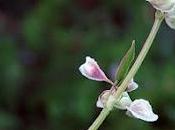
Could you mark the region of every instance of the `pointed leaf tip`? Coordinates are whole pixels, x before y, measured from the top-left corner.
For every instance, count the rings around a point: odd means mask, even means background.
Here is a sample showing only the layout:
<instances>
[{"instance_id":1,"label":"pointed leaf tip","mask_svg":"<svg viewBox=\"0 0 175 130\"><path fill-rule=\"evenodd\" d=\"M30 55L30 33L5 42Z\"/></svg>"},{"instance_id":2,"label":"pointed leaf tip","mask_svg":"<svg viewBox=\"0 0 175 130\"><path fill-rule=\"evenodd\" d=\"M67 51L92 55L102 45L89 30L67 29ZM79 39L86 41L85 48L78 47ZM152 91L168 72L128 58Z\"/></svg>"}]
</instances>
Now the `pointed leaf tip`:
<instances>
[{"instance_id":1,"label":"pointed leaf tip","mask_svg":"<svg viewBox=\"0 0 175 130\"><path fill-rule=\"evenodd\" d=\"M131 47L129 49L125 55L122 59L117 70L116 75L116 80L118 83L122 81L124 79L128 72L132 64L135 57L135 40L133 40L132 43Z\"/></svg>"}]
</instances>

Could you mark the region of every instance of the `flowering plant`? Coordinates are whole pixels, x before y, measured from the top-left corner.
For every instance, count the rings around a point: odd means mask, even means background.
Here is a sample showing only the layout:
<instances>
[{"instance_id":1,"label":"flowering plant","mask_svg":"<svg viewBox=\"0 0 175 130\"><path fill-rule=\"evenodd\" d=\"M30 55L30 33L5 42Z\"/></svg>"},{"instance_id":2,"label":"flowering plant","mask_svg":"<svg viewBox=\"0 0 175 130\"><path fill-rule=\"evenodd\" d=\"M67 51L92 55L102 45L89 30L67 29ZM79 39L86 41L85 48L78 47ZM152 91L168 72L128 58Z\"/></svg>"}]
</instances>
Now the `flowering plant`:
<instances>
[{"instance_id":1,"label":"flowering plant","mask_svg":"<svg viewBox=\"0 0 175 130\"><path fill-rule=\"evenodd\" d=\"M88 56L86 58L86 62L79 67L79 69L82 75L89 79L97 81L103 81L108 83L111 84L111 88L108 90L104 90L100 95L98 98L97 103L96 102L97 107L102 108L102 110L100 114L97 118L89 128L88 130L97 130L99 127L103 122L110 112L112 110L115 108L123 110L126 110L126 113L128 116L143 120L143 121L152 122L156 121L158 119L158 115L153 112L152 107L149 102L149 101L142 99L137 99L133 101L131 99L129 95L129 93L138 88L138 84L134 81L134 77L136 73L140 67L150 48L156 35L161 24L164 18L169 27L175 29L175 0L146 0L151 3L153 7L157 10L155 14L155 20L153 26L149 35L143 47L136 60L135 59L135 41L133 41L131 46L125 55L122 59L117 70L115 78L115 81L110 80L103 71L94 59Z\"/></svg>"},{"instance_id":2,"label":"flowering plant","mask_svg":"<svg viewBox=\"0 0 175 130\"><path fill-rule=\"evenodd\" d=\"M132 80L129 83L125 92L122 93L121 97L117 100L116 101L114 107L119 109L126 110L127 110L127 115L144 120L144 121L148 121L150 122L155 121L159 118L158 117L157 115L153 113L152 108L149 103L148 101L141 99L134 100L133 103L128 93L138 88L138 84ZM109 83L113 85L112 86L110 90L107 90L103 91L101 95L100 95L96 104L98 108L104 108L107 103L108 98L112 98L109 100L115 100L115 98L113 96L117 90L117 86L110 80L108 79L104 73L100 68L96 61L90 57L86 57L86 62L82 65L81 65L79 69L82 74L83 75L89 79L95 80L98 81L104 81Z\"/></svg>"}]
</instances>

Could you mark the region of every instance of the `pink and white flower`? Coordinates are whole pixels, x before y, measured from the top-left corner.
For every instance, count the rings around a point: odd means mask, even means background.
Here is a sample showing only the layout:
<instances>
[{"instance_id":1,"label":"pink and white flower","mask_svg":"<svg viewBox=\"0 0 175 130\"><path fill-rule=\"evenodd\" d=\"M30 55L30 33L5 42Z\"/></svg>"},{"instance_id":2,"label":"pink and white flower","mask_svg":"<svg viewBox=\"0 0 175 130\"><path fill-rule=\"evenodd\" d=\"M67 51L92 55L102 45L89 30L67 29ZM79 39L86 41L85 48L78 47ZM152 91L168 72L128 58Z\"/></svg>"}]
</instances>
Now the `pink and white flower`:
<instances>
[{"instance_id":1,"label":"pink and white flower","mask_svg":"<svg viewBox=\"0 0 175 130\"><path fill-rule=\"evenodd\" d=\"M118 101L115 101L115 103L114 107L118 109L125 110L127 110L127 106L128 108L132 102L132 101L129 96L127 92L123 92L121 96ZM110 100L110 96L112 100L113 95L115 92L110 91L112 90L106 90L104 91L103 91L101 95L98 97L98 102L97 100L96 106L99 108L104 108L104 107L107 103L108 100Z\"/></svg>"},{"instance_id":2,"label":"pink and white flower","mask_svg":"<svg viewBox=\"0 0 175 130\"><path fill-rule=\"evenodd\" d=\"M96 101L96 106L99 108L104 108L105 105L111 93L111 91L109 90L105 90L105 92L104 90L98 98L97 103Z\"/></svg>"},{"instance_id":3,"label":"pink and white flower","mask_svg":"<svg viewBox=\"0 0 175 130\"><path fill-rule=\"evenodd\" d=\"M154 114L151 106L149 102L143 99L139 99L132 101L130 97L127 92L130 92L138 88L138 84L132 79L129 83L127 88L125 92L122 93L120 97L116 100L115 95L116 90L117 92L117 88L114 83L110 80L109 80L105 74L94 59L88 56L86 58L86 62L79 67L79 69L83 76L87 77L89 79L99 81L104 81L109 83L113 85L112 86L110 90L106 90L102 92L102 93L98 98L98 100L96 104L97 107L102 108L106 107L112 110L113 107L123 110L127 110L127 115L143 120L148 122L152 122L157 120L158 119L158 115Z\"/></svg>"},{"instance_id":4,"label":"pink and white flower","mask_svg":"<svg viewBox=\"0 0 175 130\"><path fill-rule=\"evenodd\" d=\"M138 99L134 101L133 101L129 107L127 107L127 111L128 109L127 114L130 115L131 115L136 118L149 122L153 122L157 120L158 119L158 115L154 114L151 106L149 102L143 99Z\"/></svg>"},{"instance_id":5,"label":"pink and white flower","mask_svg":"<svg viewBox=\"0 0 175 130\"><path fill-rule=\"evenodd\" d=\"M136 90L138 88L138 84L132 79L129 83L127 88L127 92L130 92Z\"/></svg>"},{"instance_id":6,"label":"pink and white flower","mask_svg":"<svg viewBox=\"0 0 175 130\"><path fill-rule=\"evenodd\" d=\"M107 82L111 84L113 84L113 82L107 78L107 76L105 74L94 59L88 56L86 58L86 62L79 67L79 69L82 75L89 79L99 81L103 81Z\"/></svg>"},{"instance_id":7,"label":"pink and white flower","mask_svg":"<svg viewBox=\"0 0 175 130\"><path fill-rule=\"evenodd\" d=\"M114 107L119 109L122 110L127 110L127 106L128 107L131 105L132 101L130 97L127 92L123 92L121 96L121 98L119 98L119 100L115 103Z\"/></svg>"},{"instance_id":8,"label":"pink and white flower","mask_svg":"<svg viewBox=\"0 0 175 130\"><path fill-rule=\"evenodd\" d=\"M165 20L167 24L170 28L175 29L175 0L145 0L149 2L150 2L155 9L159 10L164 13L165 13Z\"/></svg>"},{"instance_id":9,"label":"pink and white flower","mask_svg":"<svg viewBox=\"0 0 175 130\"><path fill-rule=\"evenodd\" d=\"M165 20L167 24L170 28L175 29L175 5L174 8L170 11L166 13L165 14Z\"/></svg>"},{"instance_id":10,"label":"pink and white flower","mask_svg":"<svg viewBox=\"0 0 175 130\"><path fill-rule=\"evenodd\" d=\"M98 98L97 103L96 101L96 106L99 108L104 108L105 104L106 105L109 98L109 97L113 95L115 91L111 90L106 90L102 92Z\"/></svg>"},{"instance_id":11,"label":"pink and white flower","mask_svg":"<svg viewBox=\"0 0 175 130\"><path fill-rule=\"evenodd\" d=\"M163 12L168 12L173 9L173 8L175 5L175 0L145 0L151 3L154 8Z\"/></svg>"}]
</instances>

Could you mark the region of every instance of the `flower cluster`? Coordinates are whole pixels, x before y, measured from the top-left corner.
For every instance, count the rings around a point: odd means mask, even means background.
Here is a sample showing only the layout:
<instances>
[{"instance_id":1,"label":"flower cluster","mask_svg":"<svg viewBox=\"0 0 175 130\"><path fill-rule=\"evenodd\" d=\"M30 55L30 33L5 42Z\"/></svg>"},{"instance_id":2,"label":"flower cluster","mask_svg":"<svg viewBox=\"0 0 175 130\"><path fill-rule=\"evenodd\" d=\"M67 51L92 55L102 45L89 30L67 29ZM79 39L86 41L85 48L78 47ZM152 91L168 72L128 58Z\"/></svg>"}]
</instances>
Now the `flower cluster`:
<instances>
[{"instance_id":1,"label":"flower cluster","mask_svg":"<svg viewBox=\"0 0 175 130\"><path fill-rule=\"evenodd\" d=\"M169 27L173 29L175 29L175 0L148 0L146 1L150 2L155 9L160 10L160 11L165 13L165 20Z\"/></svg>"},{"instance_id":2,"label":"flower cluster","mask_svg":"<svg viewBox=\"0 0 175 130\"><path fill-rule=\"evenodd\" d=\"M128 85L126 91L122 93L122 95L116 100L114 95L117 90L117 88L113 82L109 79L107 77L95 60L88 56L86 58L86 62L79 67L79 69L83 76L87 77L86 78L98 81L104 81L109 83L113 85L112 86L110 90L104 90L98 98L97 104L96 102L97 107L101 108L108 107L108 103L110 99L113 100L115 100L115 104L114 107L122 110L126 110L127 112L125 113L129 116L143 120L148 122L152 122L157 120L158 119L158 115L154 114L151 106L149 102L143 99L137 99L133 101L131 99L128 93L138 88L138 84L132 79Z\"/></svg>"}]
</instances>

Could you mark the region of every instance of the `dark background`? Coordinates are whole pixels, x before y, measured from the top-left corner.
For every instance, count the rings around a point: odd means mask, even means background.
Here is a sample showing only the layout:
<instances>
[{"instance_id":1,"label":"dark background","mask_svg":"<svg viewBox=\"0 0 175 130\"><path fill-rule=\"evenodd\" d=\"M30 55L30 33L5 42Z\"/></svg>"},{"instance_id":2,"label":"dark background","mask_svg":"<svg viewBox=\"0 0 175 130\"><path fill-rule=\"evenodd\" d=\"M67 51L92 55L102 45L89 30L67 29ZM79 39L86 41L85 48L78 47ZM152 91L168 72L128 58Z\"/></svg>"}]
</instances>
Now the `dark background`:
<instances>
[{"instance_id":1,"label":"dark background","mask_svg":"<svg viewBox=\"0 0 175 130\"><path fill-rule=\"evenodd\" d=\"M89 55L95 58L108 76L112 78L115 68L130 45L134 38L136 42L137 55L151 28L154 18L154 10L151 5L143 0L121 0L46 0L0 0L0 130L85 130L94 120L101 110L95 107L96 101L99 94L108 87L108 84L99 82L91 81L83 77L77 69L85 60L85 56ZM128 117L123 111L114 110L100 128L102 130L175 130L175 31L170 29L164 22L147 57L135 78L140 85L139 89L131 93L132 99L141 98L149 100L154 108L154 112L159 115L159 120L154 123L148 123Z\"/></svg>"}]
</instances>

